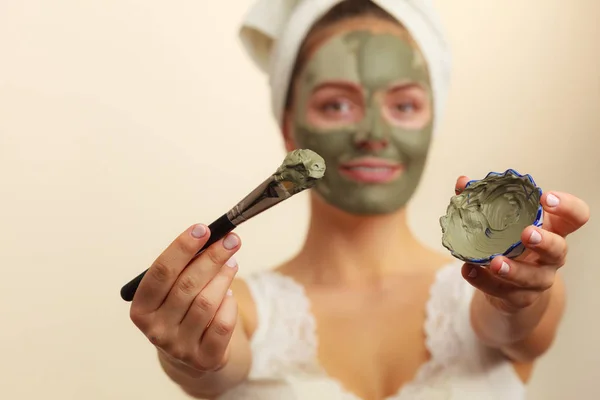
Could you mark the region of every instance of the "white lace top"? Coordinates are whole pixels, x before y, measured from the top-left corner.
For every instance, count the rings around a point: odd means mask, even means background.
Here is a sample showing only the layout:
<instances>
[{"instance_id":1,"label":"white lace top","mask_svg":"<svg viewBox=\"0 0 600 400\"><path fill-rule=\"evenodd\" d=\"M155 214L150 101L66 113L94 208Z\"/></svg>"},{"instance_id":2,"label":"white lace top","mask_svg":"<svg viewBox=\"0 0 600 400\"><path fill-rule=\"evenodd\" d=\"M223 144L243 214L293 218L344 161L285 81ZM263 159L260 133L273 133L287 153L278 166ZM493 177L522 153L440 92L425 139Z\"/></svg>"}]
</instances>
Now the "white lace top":
<instances>
[{"instance_id":1,"label":"white lace top","mask_svg":"<svg viewBox=\"0 0 600 400\"><path fill-rule=\"evenodd\" d=\"M345 390L340 382L327 375L317 360L318 339L316 335L315 320L310 311L310 304L303 287L291 278L273 271L263 271L244 278L254 299L258 318L257 328L251 340L253 362L248 380L221 396L218 400L294 400L315 399L338 400L360 400L357 396ZM452 263L439 270L432 286L426 308L427 315L425 325L426 345L431 357L418 370L415 378L385 400L471 400L525 400L525 388L512 367L499 353L488 349L479 344L470 324L469 307L474 289L460 276L460 263Z\"/></svg>"}]
</instances>

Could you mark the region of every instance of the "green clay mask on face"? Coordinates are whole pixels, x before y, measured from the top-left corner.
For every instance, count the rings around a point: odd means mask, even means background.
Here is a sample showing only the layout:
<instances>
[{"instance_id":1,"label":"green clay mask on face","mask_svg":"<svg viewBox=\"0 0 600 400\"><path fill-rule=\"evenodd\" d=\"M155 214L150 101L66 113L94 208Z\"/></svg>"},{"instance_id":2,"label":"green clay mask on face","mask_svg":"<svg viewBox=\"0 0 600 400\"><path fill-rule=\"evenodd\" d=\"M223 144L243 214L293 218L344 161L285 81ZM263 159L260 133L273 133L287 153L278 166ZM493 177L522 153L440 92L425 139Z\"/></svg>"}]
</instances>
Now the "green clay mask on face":
<instances>
[{"instance_id":1,"label":"green clay mask on face","mask_svg":"<svg viewBox=\"0 0 600 400\"><path fill-rule=\"evenodd\" d=\"M432 97L430 80L427 68L421 54L402 38L392 34L377 34L366 31L351 31L333 37L321 45L308 62L299 77L296 85L295 108L293 124L297 147L313 149L323 157L328 167L327 172L314 188L328 203L353 214L380 214L393 212L404 206L412 196L421 178L430 144L433 122L431 117L417 128L411 128L390 122L383 114L386 92L396 85L417 84L426 91L427 102ZM333 127L317 126L308 119L309 102L314 91L324 84L342 82L355 85L361 89L363 110L360 120L338 124ZM373 157L402 166L402 171L394 180L383 182L369 182L352 179L342 172L341 165L365 157ZM386 145L376 150L358 145L366 141L378 142L385 141Z\"/></svg>"}]
</instances>

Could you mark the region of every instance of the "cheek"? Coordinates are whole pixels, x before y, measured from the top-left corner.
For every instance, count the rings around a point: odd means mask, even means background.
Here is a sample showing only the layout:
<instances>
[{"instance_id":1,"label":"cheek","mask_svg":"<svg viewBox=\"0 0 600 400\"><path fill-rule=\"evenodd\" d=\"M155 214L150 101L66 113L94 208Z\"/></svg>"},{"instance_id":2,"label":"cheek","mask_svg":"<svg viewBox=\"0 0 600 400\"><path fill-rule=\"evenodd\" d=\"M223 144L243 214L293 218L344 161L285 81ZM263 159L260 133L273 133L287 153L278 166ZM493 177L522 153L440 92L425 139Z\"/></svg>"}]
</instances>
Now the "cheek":
<instances>
[{"instance_id":1,"label":"cheek","mask_svg":"<svg viewBox=\"0 0 600 400\"><path fill-rule=\"evenodd\" d=\"M329 163L337 160L345 155L353 152L353 146L352 135L343 132L327 133L316 133L297 126L296 129L296 142L299 147L311 149L320 155Z\"/></svg>"},{"instance_id":2,"label":"cheek","mask_svg":"<svg viewBox=\"0 0 600 400\"><path fill-rule=\"evenodd\" d=\"M383 116L389 124L395 127L402 128L415 131L423 129L429 123L431 119L431 115L429 110L425 110L417 112L412 115L402 115L399 113L384 107L382 112Z\"/></svg>"},{"instance_id":3,"label":"cheek","mask_svg":"<svg viewBox=\"0 0 600 400\"><path fill-rule=\"evenodd\" d=\"M408 130L396 128L392 130L393 140L398 149L408 157L412 159L424 159L427 155L430 149L432 133L431 126L429 125L423 129L415 131L416 130Z\"/></svg>"}]
</instances>

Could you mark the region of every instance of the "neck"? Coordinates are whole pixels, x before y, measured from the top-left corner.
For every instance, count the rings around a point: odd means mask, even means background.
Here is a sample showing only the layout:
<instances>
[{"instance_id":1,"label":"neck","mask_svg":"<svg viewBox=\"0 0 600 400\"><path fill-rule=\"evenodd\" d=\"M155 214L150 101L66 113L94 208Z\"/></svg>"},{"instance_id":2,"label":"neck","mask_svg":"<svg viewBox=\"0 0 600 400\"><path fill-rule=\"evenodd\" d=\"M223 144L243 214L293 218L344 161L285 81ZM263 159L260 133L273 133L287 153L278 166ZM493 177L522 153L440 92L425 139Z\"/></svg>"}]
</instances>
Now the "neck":
<instances>
[{"instance_id":1,"label":"neck","mask_svg":"<svg viewBox=\"0 0 600 400\"><path fill-rule=\"evenodd\" d=\"M357 216L342 211L326 203L314 193L311 197L311 217L307 236L302 250L293 262L300 270L303 275L308 275L310 280L325 283L345 282L350 283L362 283L376 281L391 273L415 271L419 264L427 263L431 266L433 252L425 248L413 235L408 227L405 208L390 214L371 216ZM436 261L440 259L440 255L435 255Z\"/></svg>"}]
</instances>

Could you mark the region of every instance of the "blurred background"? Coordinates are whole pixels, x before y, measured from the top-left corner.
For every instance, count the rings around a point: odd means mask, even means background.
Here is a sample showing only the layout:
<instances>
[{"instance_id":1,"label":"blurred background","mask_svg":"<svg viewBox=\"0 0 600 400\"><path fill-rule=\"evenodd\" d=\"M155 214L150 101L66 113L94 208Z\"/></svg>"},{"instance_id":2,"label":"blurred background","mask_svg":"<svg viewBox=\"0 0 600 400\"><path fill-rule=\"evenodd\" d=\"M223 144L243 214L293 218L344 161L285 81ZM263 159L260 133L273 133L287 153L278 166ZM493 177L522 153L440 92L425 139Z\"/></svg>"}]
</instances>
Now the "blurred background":
<instances>
[{"instance_id":1,"label":"blurred background","mask_svg":"<svg viewBox=\"0 0 600 400\"><path fill-rule=\"evenodd\" d=\"M182 399L186 398L160 370L153 348L129 320L129 305L119 298L120 287L147 267L177 234L193 223L213 221L276 169L285 155L282 142L270 113L267 80L252 66L237 39L237 28L252 0L206 1L111 0L95 1L61 0L7 0L0 2L0 326L0 397L4 399ZM513 168L532 175L543 188L571 192L589 202L593 215L587 226L569 238L570 258L563 271L568 287L568 309L555 346L537 365L529 390L531 400L564 399L575 392L578 399L600 399L600 334L597 250L600 226L595 214L600 207L600 31L597 23L600 7L598 0L437 1L437 5L453 48L454 75L447 117L433 148L428 169L410 209L411 225L421 240L442 252L438 217L444 213L458 175L480 178L488 172ZM238 256L242 274L276 265L298 251L306 229L307 197L302 193L238 229L244 244Z\"/></svg>"}]
</instances>

